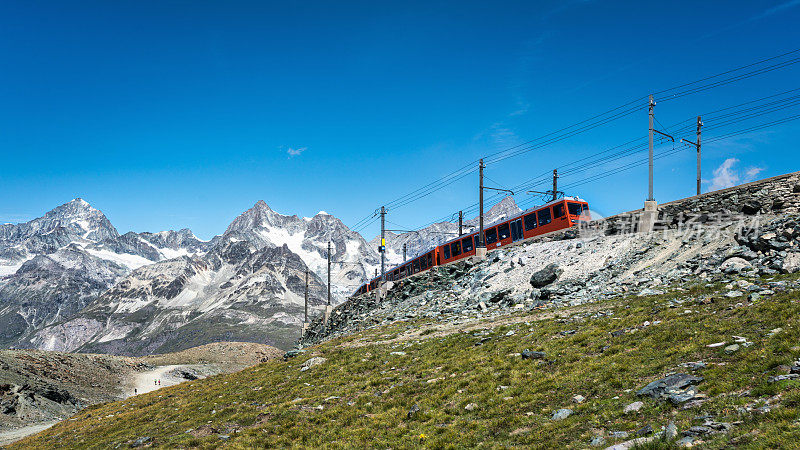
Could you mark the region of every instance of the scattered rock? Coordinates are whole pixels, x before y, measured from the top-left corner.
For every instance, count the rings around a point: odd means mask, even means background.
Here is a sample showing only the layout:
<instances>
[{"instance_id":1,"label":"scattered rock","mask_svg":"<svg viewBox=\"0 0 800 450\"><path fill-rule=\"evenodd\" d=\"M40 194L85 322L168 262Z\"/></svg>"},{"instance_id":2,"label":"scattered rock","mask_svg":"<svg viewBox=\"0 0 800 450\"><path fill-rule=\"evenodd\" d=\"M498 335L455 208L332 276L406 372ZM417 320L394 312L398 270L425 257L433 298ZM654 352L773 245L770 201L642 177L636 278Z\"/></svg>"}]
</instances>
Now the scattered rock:
<instances>
[{"instance_id":1,"label":"scattered rock","mask_svg":"<svg viewBox=\"0 0 800 450\"><path fill-rule=\"evenodd\" d=\"M584 402L586 400L584 396L580 395L575 395L572 399L573 403L580 404Z\"/></svg>"},{"instance_id":2,"label":"scattered rock","mask_svg":"<svg viewBox=\"0 0 800 450\"><path fill-rule=\"evenodd\" d=\"M151 437L140 437L133 441L130 445L131 448L135 448L144 446L144 445L152 443L151 442Z\"/></svg>"},{"instance_id":3,"label":"scattered rock","mask_svg":"<svg viewBox=\"0 0 800 450\"><path fill-rule=\"evenodd\" d=\"M476 409L478 405L475 403L470 403L466 405L464 409L468 411L472 411Z\"/></svg>"},{"instance_id":4,"label":"scattered rock","mask_svg":"<svg viewBox=\"0 0 800 450\"><path fill-rule=\"evenodd\" d=\"M728 259L720 265L720 269L727 274L737 274L742 272L746 270L752 269L752 264L745 259L741 257L733 257Z\"/></svg>"},{"instance_id":5,"label":"scattered rock","mask_svg":"<svg viewBox=\"0 0 800 450\"><path fill-rule=\"evenodd\" d=\"M556 421L565 419L574 413L571 409L564 408L555 411L552 416L552 420L556 420Z\"/></svg>"},{"instance_id":6,"label":"scattered rock","mask_svg":"<svg viewBox=\"0 0 800 450\"><path fill-rule=\"evenodd\" d=\"M563 272L556 263L552 263L532 275L530 279L530 284L535 288L541 288L554 282Z\"/></svg>"},{"instance_id":7,"label":"scattered rock","mask_svg":"<svg viewBox=\"0 0 800 450\"><path fill-rule=\"evenodd\" d=\"M637 396L648 396L655 399L666 398L671 394L679 391L689 386L698 384L703 381L703 377L698 377L691 375L679 373L673 374L659 380L653 381L637 392Z\"/></svg>"},{"instance_id":8,"label":"scattered rock","mask_svg":"<svg viewBox=\"0 0 800 450\"><path fill-rule=\"evenodd\" d=\"M734 353L739 350L740 347L739 344L731 344L733 345L729 345L724 348L725 353L731 354Z\"/></svg>"},{"instance_id":9,"label":"scattered rock","mask_svg":"<svg viewBox=\"0 0 800 450\"><path fill-rule=\"evenodd\" d=\"M590 445L594 447L599 447L605 445L606 441L602 436L596 436L590 441Z\"/></svg>"},{"instance_id":10,"label":"scattered rock","mask_svg":"<svg viewBox=\"0 0 800 450\"><path fill-rule=\"evenodd\" d=\"M748 200L743 203L741 210L743 214L748 215L754 215L760 212L761 208L761 204L754 200Z\"/></svg>"},{"instance_id":11,"label":"scattered rock","mask_svg":"<svg viewBox=\"0 0 800 450\"><path fill-rule=\"evenodd\" d=\"M299 354L303 352L303 350L293 349L295 350L290 350L286 352L283 356L284 361L286 361L291 358L295 357Z\"/></svg>"},{"instance_id":12,"label":"scattered rock","mask_svg":"<svg viewBox=\"0 0 800 450\"><path fill-rule=\"evenodd\" d=\"M672 440L678 437L678 431L676 426L674 422L670 421L667 425L665 431L665 435L668 440Z\"/></svg>"},{"instance_id":13,"label":"scattered rock","mask_svg":"<svg viewBox=\"0 0 800 450\"><path fill-rule=\"evenodd\" d=\"M408 419L412 419L419 413L420 409L419 405L417 404L413 404L409 409L407 413L407 417Z\"/></svg>"},{"instance_id":14,"label":"scattered rock","mask_svg":"<svg viewBox=\"0 0 800 450\"><path fill-rule=\"evenodd\" d=\"M634 412L638 412L644 405L644 403L640 401L636 401L624 407L623 412L625 414L633 413Z\"/></svg>"},{"instance_id":15,"label":"scattered rock","mask_svg":"<svg viewBox=\"0 0 800 450\"><path fill-rule=\"evenodd\" d=\"M321 364L325 362L326 362L326 358L320 357L312 357L304 363L301 367L301 371L305 371L308 370L313 367Z\"/></svg>"},{"instance_id":16,"label":"scattered rock","mask_svg":"<svg viewBox=\"0 0 800 450\"><path fill-rule=\"evenodd\" d=\"M532 351L528 349L525 349L521 354L522 359L545 359L546 357L546 353L544 352L536 351Z\"/></svg>"}]
</instances>

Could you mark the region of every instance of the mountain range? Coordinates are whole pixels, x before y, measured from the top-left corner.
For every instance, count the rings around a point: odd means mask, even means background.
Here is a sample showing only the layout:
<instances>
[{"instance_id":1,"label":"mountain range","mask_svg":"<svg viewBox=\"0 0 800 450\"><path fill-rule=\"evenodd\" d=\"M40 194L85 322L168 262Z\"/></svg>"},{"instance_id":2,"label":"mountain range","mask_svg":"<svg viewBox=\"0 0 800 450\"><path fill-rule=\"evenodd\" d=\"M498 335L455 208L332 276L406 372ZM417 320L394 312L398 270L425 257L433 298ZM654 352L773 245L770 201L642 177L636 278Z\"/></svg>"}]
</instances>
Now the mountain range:
<instances>
[{"instance_id":1,"label":"mountain range","mask_svg":"<svg viewBox=\"0 0 800 450\"><path fill-rule=\"evenodd\" d=\"M138 355L175 351L215 341L252 341L287 348L297 339L303 318L306 272L308 276L310 314L318 314L327 302L327 263L329 242L331 246L331 303L338 304L375 273L380 264L376 238L370 243L335 217L322 211L310 218L277 214L262 200L234 219L224 232L208 241L200 240L189 229L120 234L105 215L82 199L75 199L27 223L0 225L0 347ZM444 221L414 233L387 234L387 260L390 265L402 262L402 246L406 243L409 257L454 236L459 226ZM487 224L520 210L510 197L492 208L486 215Z\"/></svg>"}]
</instances>

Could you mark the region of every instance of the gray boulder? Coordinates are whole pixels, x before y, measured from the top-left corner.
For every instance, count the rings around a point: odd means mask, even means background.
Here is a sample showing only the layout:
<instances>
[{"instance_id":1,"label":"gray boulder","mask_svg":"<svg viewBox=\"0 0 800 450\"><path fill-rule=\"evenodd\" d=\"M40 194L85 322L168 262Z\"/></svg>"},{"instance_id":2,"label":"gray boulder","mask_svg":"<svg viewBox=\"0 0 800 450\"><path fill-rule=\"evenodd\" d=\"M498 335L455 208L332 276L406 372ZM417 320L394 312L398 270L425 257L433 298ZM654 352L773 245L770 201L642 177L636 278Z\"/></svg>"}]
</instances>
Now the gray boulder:
<instances>
[{"instance_id":1,"label":"gray boulder","mask_svg":"<svg viewBox=\"0 0 800 450\"><path fill-rule=\"evenodd\" d=\"M565 419L571 415L572 415L573 411L570 409L563 408L565 409L560 409L554 412L552 416L552 420L556 420L556 421Z\"/></svg>"},{"instance_id":2,"label":"gray boulder","mask_svg":"<svg viewBox=\"0 0 800 450\"><path fill-rule=\"evenodd\" d=\"M528 350L530 349L526 349L521 353L522 359L542 359L546 358L546 356L545 352L534 351Z\"/></svg>"},{"instance_id":3,"label":"gray boulder","mask_svg":"<svg viewBox=\"0 0 800 450\"><path fill-rule=\"evenodd\" d=\"M535 288L541 288L550 284L557 280L558 277L563 273L563 269L559 268L557 264L552 263L531 275L530 284Z\"/></svg>"},{"instance_id":4,"label":"gray boulder","mask_svg":"<svg viewBox=\"0 0 800 450\"><path fill-rule=\"evenodd\" d=\"M647 396L656 399L667 397L671 393L687 388L689 386L695 385L705 380L701 377L680 373L677 374L673 374L659 380L653 381L637 392L637 396Z\"/></svg>"}]
</instances>

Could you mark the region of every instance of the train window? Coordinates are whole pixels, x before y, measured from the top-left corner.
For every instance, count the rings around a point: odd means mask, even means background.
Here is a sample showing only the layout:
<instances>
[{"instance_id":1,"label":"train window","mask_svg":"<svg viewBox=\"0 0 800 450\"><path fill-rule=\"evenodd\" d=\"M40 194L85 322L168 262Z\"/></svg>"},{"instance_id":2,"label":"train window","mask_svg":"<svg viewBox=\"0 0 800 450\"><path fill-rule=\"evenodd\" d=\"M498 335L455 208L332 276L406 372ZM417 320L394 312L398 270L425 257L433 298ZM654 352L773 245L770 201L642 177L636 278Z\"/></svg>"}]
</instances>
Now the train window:
<instances>
[{"instance_id":1,"label":"train window","mask_svg":"<svg viewBox=\"0 0 800 450\"><path fill-rule=\"evenodd\" d=\"M462 245L464 253L465 253L469 252L473 250L473 240L472 236L470 236L462 240Z\"/></svg>"},{"instance_id":2,"label":"train window","mask_svg":"<svg viewBox=\"0 0 800 450\"><path fill-rule=\"evenodd\" d=\"M525 231L529 231L537 227L537 222L536 214L537 213L533 212L524 217L524 221Z\"/></svg>"},{"instance_id":3,"label":"train window","mask_svg":"<svg viewBox=\"0 0 800 450\"><path fill-rule=\"evenodd\" d=\"M560 203L553 206L554 213L554 217L557 218L564 216L564 203Z\"/></svg>"},{"instance_id":4,"label":"train window","mask_svg":"<svg viewBox=\"0 0 800 450\"><path fill-rule=\"evenodd\" d=\"M420 270L424 270L428 268L427 261L427 260L424 256L420 258Z\"/></svg>"},{"instance_id":5,"label":"train window","mask_svg":"<svg viewBox=\"0 0 800 450\"><path fill-rule=\"evenodd\" d=\"M427 255L427 263L428 267L433 267L433 252L429 252Z\"/></svg>"},{"instance_id":6,"label":"train window","mask_svg":"<svg viewBox=\"0 0 800 450\"><path fill-rule=\"evenodd\" d=\"M446 260L450 258L451 256L450 250L450 246L448 245L444 245L443 247L442 245L443 251L443 258Z\"/></svg>"},{"instance_id":7,"label":"train window","mask_svg":"<svg viewBox=\"0 0 800 450\"><path fill-rule=\"evenodd\" d=\"M496 228L492 228L485 231L485 237L486 245L490 245L496 242L497 242L497 230Z\"/></svg>"},{"instance_id":8,"label":"train window","mask_svg":"<svg viewBox=\"0 0 800 450\"><path fill-rule=\"evenodd\" d=\"M413 263L413 273L415 273L419 272L420 268L419 265L419 260L414 260Z\"/></svg>"},{"instance_id":9,"label":"train window","mask_svg":"<svg viewBox=\"0 0 800 450\"><path fill-rule=\"evenodd\" d=\"M551 222L551 212L549 208L548 208L538 211L538 223L540 226L545 225Z\"/></svg>"},{"instance_id":10,"label":"train window","mask_svg":"<svg viewBox=\"0 0 800 450\"><path fill-rule=\"evenodd\" d=\"M458 256L462 253L461 250L461 241L457 241L450 244L451 249L453 257Z\"/></svg>"},{"instance_id":11,"label":"train window","mask_svg":"<svg viewBox=\"0 0 800 450\"><path fill-rule=\"evenodd\" d=\"M582 205L578 203L570 203L572 202L568 203L568 210L570 215L579 216L582 212Z\"/></svg>"},{"instance_id":12,"label":"train window","mask_svg":"<svg viewBox=\"0 0 800 450\"><path fill-rule=\"evenodd\" d=\"M502 240L507 238L510 236L509 225L508 223L504 223L498 226L499 240Z\"/></svg>"}]
</instances>

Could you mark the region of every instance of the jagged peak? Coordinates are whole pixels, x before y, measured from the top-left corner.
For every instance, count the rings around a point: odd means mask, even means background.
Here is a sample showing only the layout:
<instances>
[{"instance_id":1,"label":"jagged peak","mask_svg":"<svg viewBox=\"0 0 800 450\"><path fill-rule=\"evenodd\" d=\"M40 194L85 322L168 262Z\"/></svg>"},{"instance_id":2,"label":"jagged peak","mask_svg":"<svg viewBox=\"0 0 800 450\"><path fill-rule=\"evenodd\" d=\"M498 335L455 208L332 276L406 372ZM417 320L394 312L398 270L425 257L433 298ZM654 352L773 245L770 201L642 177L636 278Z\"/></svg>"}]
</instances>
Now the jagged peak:
<instances>
[{"instance_id":1,"label":"jagged peak","mask_svg":"<svg viewBox=\"0 0 800 450\"><path fill-rule=\"evenodd\" d=\"M270 210L271 212L271 209L266 202L262 199L263 200L258 200L251 209L255 209Z\"/></svg>"},{"instance_id":2,"label":"jagged peak","mask_svg":"<svg viewBox=\"0 0 800 450\"><path fill-rule=\"evenodd\" d=\"M79 197L74 199L55 208L50 212L59 211L69 210L76 211L85 211L98 212L100 211L92 207L90 203Z\"/></svg>"},{"instance_id":3,"label":"jagged peak","mask_svg":"<svg viewBox=\"0 0 800 450\"><path fill-rule=\"evenodd\" d=\"M521 211L521 210L516 203L514 197L508 196L504 198L490 209L489 212L501 210L516 210Z\"/></svg>"}]
</instances>

